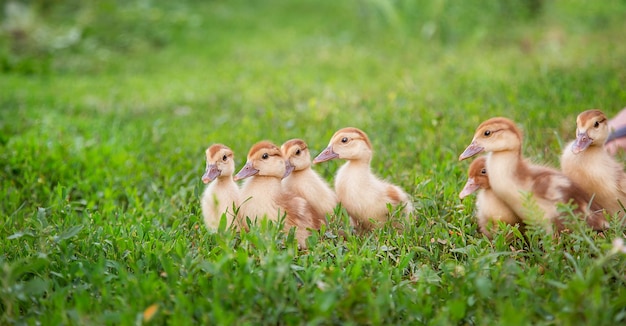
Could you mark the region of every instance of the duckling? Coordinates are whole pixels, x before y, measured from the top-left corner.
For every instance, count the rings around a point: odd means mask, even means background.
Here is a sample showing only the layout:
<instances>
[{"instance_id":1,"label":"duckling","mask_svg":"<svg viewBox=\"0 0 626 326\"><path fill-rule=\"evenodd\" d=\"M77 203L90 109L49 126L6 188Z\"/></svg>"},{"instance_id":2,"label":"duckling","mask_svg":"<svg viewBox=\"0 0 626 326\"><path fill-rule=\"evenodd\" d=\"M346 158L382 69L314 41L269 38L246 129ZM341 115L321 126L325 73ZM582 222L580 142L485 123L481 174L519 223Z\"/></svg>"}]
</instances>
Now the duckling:
<instances>
[{"instance_id":1,"label":"duckling","mask_svg":"<svg viewBox=\"0 0 626 326\"><path fill-rule=\"evenodd\" d=\"M292 170L287 177L282 180L282 184L285 191L305 199L313 209L316 215L320 218L326 219L327 214L331 215L338 202L337 196L324 180L311 168L311 156L307 145L302 139L292 139L282 144L281 149L283 155L287 160L289 170Z\"/></svg>"},{"instance_id":2,"label":"duckling","mask_svg":"<svg viewBox=\"0 0 626 326\"><path fill-rule=\"evenodd\" d=\"M486 162L487 158L484 156L477 158L470 164L468 172L468 179L464 187L459 196L462 199L477 191L476 204L477 211L476 214L480 232L484 234L490 239L493 239L490 230L493 224L502 221L508 224L513 225L518 224L522 230L524 225L520 218L495 194L491 188L486 167Z\"/></svg>"},{"instance_id":3,"label":"duckling","mask_svg":"<svg viewBox=\"0 0 626 326\"><path fill-rule=\"evenodd\" d=\"M233 174L235 169L234 154L230 148L222 144L215 144L206 149L206 170L202 178L203 183L209 184L205 189L201 197L201 205L204 221L208 229L215 230L219 227L221 216L225 213L228 227L232 225L237 229L240 226L233 210L239 205L239 188L233 179Z\"/></svg>"},{"instance_id":4,"label":"duckling","mask_svg":"<svg viewBox=\"0 0 626 326\"><path fill-rule=\"evenodd\" d=\"M348 161L338 170L335 179L335 188L339 201L351 217L356 220L359 229L366 231L389 219L390 215L387 205L402 206L405 219L414 210L410 197L400 187L381 180L371 172L370 163L372 156L372 145L367 135L358 128L349 127L338 130L332 137L328 146L312 162L318 163L337 158Z\"/></svg>"},{"instance_id":5,"label":"duckling","mask_svg":"<svg viewBox=\"0 0 626 326\"><path fill-rule=\"evenodd\" d=\"M286 215L285 226L287 230L296 226L296 237L301 248L306 248L306 238L311 234L307 229L318 229L324 221L314 215L313 210L303 198L287 192L282 189L281 181L287 174L287 164L279 148L269 141L262 141L252 146L248 154L246 164L235 176L235 180L248 178L242 187L240 195L241 203L239 214L242 221L247 217L254 221L260 218L265 218L276 221L284 214Z\"/></svg>"},{"instance_id":6,"label":"duckling","mask_svg":"<svg viewBox=\"0 0 626 326\"><path fill-rule=\"evenodd\" d=\"M594 196L593 200L606 209L609 214L614 215L622 211L621 203L626 205L626 174L622 168L622 164L617 162L607 151L603 146L610 133L607 117L601 110L588 110L578 114L577 121L576 140L569 143L564 150L560 160L562 172L583 187L586 191Z\"/></svg>"},{"instance_id":7,"label":"duckling","mask_svg":"<svg viewBox=\"0 0 626 326\"><path fill-rule=\"evenodd\" d=\"M529 222L532 216L524 199L526 194L533 199L534 208L539 210L542 215L543 221L549 221L554 223L559 231L565 228L557 207L557 203L568 203L572 200L576 207L575 212L581 214L592 228L596 230L603 230L608 226L600 206L590 200L590 196L578 185L562 173L554 169L533 164L524 159L521 152L522 140L522 134L513 121L506 118L496 117L487 120L480 124L475 133L472 142L460 156L458 160L463 160L482 152L488 152L486 166L489 173L491 187L496 195L503 201L525 222ZM552 226L546 225L549 231Z\"/></svg>"}]
</instances>

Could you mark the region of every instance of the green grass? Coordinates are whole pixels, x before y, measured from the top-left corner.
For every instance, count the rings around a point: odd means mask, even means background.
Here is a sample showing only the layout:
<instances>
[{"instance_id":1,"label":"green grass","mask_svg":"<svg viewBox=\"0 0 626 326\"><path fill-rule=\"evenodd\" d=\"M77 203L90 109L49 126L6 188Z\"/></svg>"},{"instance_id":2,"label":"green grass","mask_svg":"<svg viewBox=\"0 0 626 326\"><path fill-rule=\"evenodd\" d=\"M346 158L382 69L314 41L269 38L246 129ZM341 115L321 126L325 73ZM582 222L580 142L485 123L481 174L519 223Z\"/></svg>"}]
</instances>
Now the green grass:
<instances>
[{"instance_id":1,"label":"green grass","mask_svg":"<svg viewBox=\"0 0 626 326\"><path fill-rule=\"evenodd\" d=\"M77 1L29 2L36 18L24 27L25 39L15 39L4 24L0 40L0 209L0 324L222 324L571 324L612 325L626 322L626 257L611 252L611 240L626 235L616 219L602 235L576 223L572 232L554 239L540 230L529 230L527 243L518 237L508 244L505 231L490 242L477 232L473 199L458 200L469 163L456 161L480 122L498 114L514 119L525 131L525 156L556 167L563 142L573 138L576 114L589 108L600 108L612 116L626 104L626 44L622 42L626 9L624 2L544 1L511 1L504 4L475 1L304 1L120 2L109 0L94 4ZM314 154L322 150L335 130L349 125L367 131L376 150L371 168L379 175L403 187L414 197L416 218L399 233L388 226L364 236L337 237L338 231L348 231L346 212L339 209L329 228L311 238L308 251L298 251L294 237L280 232L277 225L263 224L244 234L226 230L211 234L204 227L199 205L205 148L216 141L233 147L239 169L250 146L263 138L279 143L294 137L305 138ZM330 182L340 161L315 167ZM82 32L72 44L59 41L73 28ZM156 304L156 314L144 318L144 311ZM34 36L47 30L46 42Z\"/></svg>"}]
</instances>

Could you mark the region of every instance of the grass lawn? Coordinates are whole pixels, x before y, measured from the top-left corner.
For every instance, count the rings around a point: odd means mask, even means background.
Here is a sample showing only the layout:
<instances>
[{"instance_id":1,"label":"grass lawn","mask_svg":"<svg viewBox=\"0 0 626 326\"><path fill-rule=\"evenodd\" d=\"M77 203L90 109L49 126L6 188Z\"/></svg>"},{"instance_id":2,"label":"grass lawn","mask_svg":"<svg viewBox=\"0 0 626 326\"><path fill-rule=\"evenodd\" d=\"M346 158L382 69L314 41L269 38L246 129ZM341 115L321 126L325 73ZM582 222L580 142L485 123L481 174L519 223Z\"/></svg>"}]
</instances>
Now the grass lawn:
<instances>
[{"instance_id":1,"label":"grass lawn","mask_svg":"<svg viewBox=\"0 0 626 326\"><path fill-rule=\"evenodd\" d=\"M0 27L0 246L0 324L351 324L501 324L612 325L626 323L626 255L613 252L612 241L626 235L615 217L610 229L599 234L577 222L571 232L555 238L540 229L530 228L525 241L516 228L507 227L491 241L479 234L474 216L474 197L458 200L469 163L457 161L479 123L495 115L514 119L525 133L524 154L535 161L556 167L564 143L574 138L576 114L590 108L600 108L611 117L626 105L626 4L622 1L464 1L360 0L338 1L98 1L60 1L0 2L4 7ZM374 147L373 172L405 189L414 198L415 219L399 232L388 226L361 236L337 237L341 230L349 233L348 216L339 206L328 228L309 239L309 250L299 251L293 236L283 234L277 225L263 222L244 234L225 229L210 234L204 226L199 201L205 147L218 142L232 147L239 170L251 145L264 138L279 144L296 136L307 141L314 156L321 151L338 128L356 126L369 134ZM330 183L341 162L333 161L314 167ZM517 235L509 243L506 233Z\"/></svg>"}]
</instances>

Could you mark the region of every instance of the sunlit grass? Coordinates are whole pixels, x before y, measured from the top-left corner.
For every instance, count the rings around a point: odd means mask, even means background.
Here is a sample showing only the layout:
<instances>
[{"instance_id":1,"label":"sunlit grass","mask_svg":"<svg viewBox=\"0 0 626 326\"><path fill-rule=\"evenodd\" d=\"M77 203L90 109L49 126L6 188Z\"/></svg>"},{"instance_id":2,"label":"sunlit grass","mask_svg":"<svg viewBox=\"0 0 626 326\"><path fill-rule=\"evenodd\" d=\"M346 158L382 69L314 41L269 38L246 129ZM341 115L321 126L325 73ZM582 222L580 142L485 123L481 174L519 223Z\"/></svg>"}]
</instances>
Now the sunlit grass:
<instances>
[{"instance_id":1,"label":"sunlit grass","mask_svg":"<svg viewBox=\"0 0 626 326\"><path fill-rule=\"evenodd\" d=\"M626 46L621 44L624 7L602 2L587 10L575 1L565 4L547 2L536 17L500 6L402 1L390 7L379 1L259 3L236 2L124 4L104 0L103 7L79 6L83 21L63 19L72 6L42 15L40 24L83 27L83 39L75 45L50 54L43 73L15 66L0 77L0 216L0 323L97 324L165 323L170 324L452 324L619 324L626 320L625 257L610 252L612 239L626 236L615 218L611 229L599 234L576 222L572 231L554 239L541 228L531 227L524 238L515 227L503 227L491 242L477 231L472 198L458 200L468 164L456 160L481 121L500 114L516 120L525 133L524 154L537 162L556 166L563 143L573 137L576 113L595 106L612 115L626 104ZM374 146L373 172L403 187L413 197L416 213L400 232L389 225L365 235L352 234L345 211L338 207L329 227L309 238L309 250L299 251L292 235L279 232L279 225L264 222L245 234L226 229L211 234L204 228L199 201L205 147L214 142L225 143L234 149L237 168L243 165L249 146L264 138L279 143L294 137L305 138L313 154L322 150L338 127L357 126L369 134ZM340 162L331 162L314 168L331 183ZM107 26L119 23L110 33L89 26ZM38 65L32 57L23 56L24 64ZM7 51L7 38L2 38L2 51Z\"/></svg>"}]
</instances>

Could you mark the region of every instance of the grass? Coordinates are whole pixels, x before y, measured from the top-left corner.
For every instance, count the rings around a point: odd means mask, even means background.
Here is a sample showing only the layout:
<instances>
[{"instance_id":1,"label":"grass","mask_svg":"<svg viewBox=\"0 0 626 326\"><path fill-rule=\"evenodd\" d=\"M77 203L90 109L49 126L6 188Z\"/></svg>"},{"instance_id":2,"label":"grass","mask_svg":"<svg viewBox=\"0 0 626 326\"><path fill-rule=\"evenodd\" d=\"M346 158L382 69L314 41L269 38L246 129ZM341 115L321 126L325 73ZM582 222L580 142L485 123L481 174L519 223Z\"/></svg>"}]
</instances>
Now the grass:
<instances>
[{"instance_id":1,"label":"grass","mask_svg":"<svg viewBox=\"0 0 626 326\"><path fill-rule=\"evenodd\" d=\"M525 132L525 156L556 167L562 144L572 138L576 114L593 106L613 115L626 104L626 45L622 43L624 3L516 1L486 5L481 2L347 1L183 2L119 2L110 0L96 3L32 1L27 9L38 18L21 27L27 38L13 39L6 23L0 38L0 192L4 194L0 207L0 324L505 324L576 324L613 325L626 321L626 257L611 251L613 239L626 236L614 218L611 229L599 235L576 223L573 231L554 239L539 229L530 229L525 243L514 228L509 227L490 242L476 231L473 199L458 200L468 164L457 160L479 122L499 114L515 119ZM340 230L348 231L346 215L339 207L330 227L311 238L308 251L298 251L293 237L279 232L277 225L263 223L247 233L205 231L199 206L205 147L219 141L234 149L239 169L250 146L263 138L279 143L296 136L305 139L314 153L321 151L337 128L353 125L368 132L376 151L371 167L377 174L402 186L412 195L418 212L400 233L388 226L364 236L336 237ZM315 167L331 183L339 161ZM71 43L60 42L74 29L81 35ZM505 240L507 231L518 234L511 244ZM46 34L48 43L34 36Z\"/></svg>"}]
</instances>

